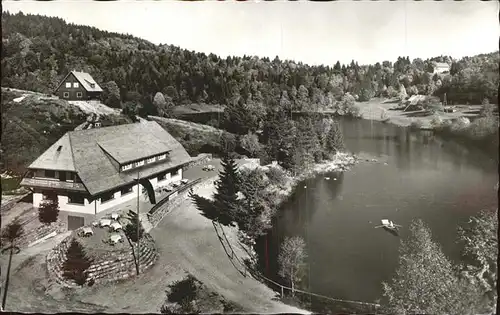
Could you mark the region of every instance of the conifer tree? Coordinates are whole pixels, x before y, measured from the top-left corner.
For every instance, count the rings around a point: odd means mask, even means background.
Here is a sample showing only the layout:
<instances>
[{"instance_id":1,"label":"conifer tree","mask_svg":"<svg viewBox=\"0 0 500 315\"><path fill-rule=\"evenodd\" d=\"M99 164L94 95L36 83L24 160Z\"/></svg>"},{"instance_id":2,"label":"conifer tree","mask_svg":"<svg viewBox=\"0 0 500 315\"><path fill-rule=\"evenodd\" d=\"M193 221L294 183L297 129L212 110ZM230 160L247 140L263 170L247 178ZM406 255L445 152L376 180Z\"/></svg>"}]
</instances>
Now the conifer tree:
<instances>
[{"instance_id":1,"label":"conifer tree","mask_svg":"<svg viewBox=\"0 0 500 315\"><path fill-rule=\"evenodd\" d=\"M92 260L86 254L82 245L75 239L73 239L66 253L66 259L63 264L63 276L65 279L72 280L79 285L84 285L87 280L88 274L87 269L91 266Z\"/></svg>"},{"instance_id":2,"label":"conifer tree","mask_svg":"<svg viewBox=\"0 0 500 315\"><path fill-rule=\"evenodd\" d=\"M214 207L221 213L225 213L237 222L239 209L239 203L237 195L241 181L237 166L234 160L226 155L222 159L221 164L223 168L219 173L219 178L215 184L217 192L214 195Z\"/></svg>"},{"instance_id":3,"label":"conifer tree","mask_svg":"<svg viewBox=\"0 0 500 315\"><path fill-rule=\"evenodd\" d=\"M136 242L143 236L144 232L144 230L136 212L129 210L128 215L127 213L127 218L129 222L125 227L124 231L126 235L131 241ZM140 225L139 228L139 236L137 235L138 233L138 225Z\"/></svg>"},{"instance_id":4,"label":"conifer tree","mask_svg":"<svg viewBox=\"0 0 500 315\"><path fill-rule=\"evenodd\" d=\"M334 121L328 133L326 140L326 151L332 154L335 154L340 151L343 151L345 148L343 136L339 123L336 121Z\"/></svg>"}]
</instances>

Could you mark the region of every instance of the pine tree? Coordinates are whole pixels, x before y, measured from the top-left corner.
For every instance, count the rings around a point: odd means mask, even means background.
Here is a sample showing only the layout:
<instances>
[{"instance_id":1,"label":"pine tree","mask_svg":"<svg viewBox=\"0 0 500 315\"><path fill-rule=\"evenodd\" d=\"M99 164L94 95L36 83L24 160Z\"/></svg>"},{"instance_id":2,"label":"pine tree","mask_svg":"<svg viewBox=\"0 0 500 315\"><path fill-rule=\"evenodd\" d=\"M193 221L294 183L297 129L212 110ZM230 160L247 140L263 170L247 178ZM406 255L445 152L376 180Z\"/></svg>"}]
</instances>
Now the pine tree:
<instances>
[{"instance_id":1,"label":"pine tree","mask_svg":"<svg viewBox=\"0 0 500 315\"><path fill-rule=\"evenodd\" d=\"M310 117L300 119L297 123L297 130L295 150L299 150L300 152L298 155L294 154L295 158L302 157L304 160L300 163L302 167L303 166L307 167L311 165L316 161L320 160L321 150L321 144L317 134L314 126Z\"/></svg>"},{"instance_id":2,"label":"pine tree","mask_svg":"<svg viewBox=\"0 0 500 315\"><path fill-rule=\"evenodd\" d=\"M345 148L342 131L341 130L338 121L334 121L330 128L330 129L327 135L326 142L326 151L331 154L336 154L336 153L344 150Z\"/></svg>"},{"instance_id":3,"label":"pine tree","mask_svg":"<svg viewBox=\"0 0 500 315\"><path fill-rule=\"evenodd\" d=\"M217 192L214 195L214 206L217 211L223 213L227 213L234 221L238 222L239 203L237 195L241 181L237 166L234 160L226 155L222 159L221 164L223 168L219 173L219 178L215 184Z\"/></svg>"},{"instance_id":4,"label":"pine tree","mask_svg":"<svg viewBox=\"0 0 500 315\"><path fill-rule=\"evenodd\" d=\"M136 212L129 210L128 215L127 213L127 218L129 222L125 227L124 231L126 235L132 242L136 242L143 236L144 232L144 230ZM139 237L137 236L138 226L139 224Z\"/></svg>"},{"instance_id":5,"label":"pine tree","mask_svg":"<svg viewBox=\"0 0 500 315\"><path fill-rule=\"evenodd\" d=\"M81 285L85 284L87 279L88 275L87 269L91 266L92 260L86 254L82 245L75 239L73 239L66 253L66 259L63 264L63 277L66 279L75 281L76 284Z\"/></svg>"}]
</instances>

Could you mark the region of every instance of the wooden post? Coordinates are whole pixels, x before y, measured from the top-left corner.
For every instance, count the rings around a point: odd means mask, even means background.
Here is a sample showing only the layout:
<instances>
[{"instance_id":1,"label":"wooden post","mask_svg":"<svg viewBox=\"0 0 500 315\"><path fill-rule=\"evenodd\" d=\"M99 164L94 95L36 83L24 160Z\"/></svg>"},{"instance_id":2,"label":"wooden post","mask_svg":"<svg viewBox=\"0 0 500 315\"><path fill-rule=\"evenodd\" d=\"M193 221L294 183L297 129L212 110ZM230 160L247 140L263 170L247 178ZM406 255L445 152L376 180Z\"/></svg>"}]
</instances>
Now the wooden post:
<instances>
[{"instance_id":1,"label":"wooden post","mask_svg":"<svg viewBox=\"0 0 500 315\"><path fill-rule=\"evenodd\" d=\"M139 172L138 170L137 177L137 220L138 218L137 227L137 253L136 257L137 261L137 273L139 276L140 270L140 265L139 267L140 261L140 228L141 226L139 212L140 211L139 206L140 189L139 178Z\"/></svg>"},{"instance_id":2,"label":"wooden post","mask_svg":"<svg viewBox=\"0 0 500 315\"><path fill-rule=\"evenodd\" d=\"M283 286L279 286L281 287L281 296L283 299L284 295L284 291Z\"/></svg>"}]
</instances>

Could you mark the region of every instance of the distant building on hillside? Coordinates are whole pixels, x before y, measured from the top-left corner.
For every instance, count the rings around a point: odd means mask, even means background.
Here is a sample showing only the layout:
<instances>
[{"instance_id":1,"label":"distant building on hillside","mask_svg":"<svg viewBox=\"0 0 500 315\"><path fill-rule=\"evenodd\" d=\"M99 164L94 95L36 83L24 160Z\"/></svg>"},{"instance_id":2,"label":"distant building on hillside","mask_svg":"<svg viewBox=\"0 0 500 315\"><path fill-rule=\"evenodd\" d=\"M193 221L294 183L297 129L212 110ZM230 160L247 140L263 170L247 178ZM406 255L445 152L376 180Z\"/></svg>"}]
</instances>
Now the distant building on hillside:
<instances>
[{"instance_id":1,"label":"distant building on hillside","mask_svg":"<svg viewBox=\"0 0 500 315\"><path fill-rule=\"evenodd\" d=\"M445 73L450 71L450 65L449 65L446 63L439 62L435 62L433 65L434 69L434 74L438 74Z\"/></svg>"},{"instance_id":2,"label":"distant building on hillside","mask_svg":"<svg viewBox=\"0 0 500 315\"><path fill-rule=\"evenodd\" d=\"M54 93L61 99L73 101L82 100L96 100L100 99L103 91L101 87L95 81L90 74L84 72L72 71L66 75L66 76L60 83L56 89Z\"/></svg>"},{"instance_id":3,"label":"distant building on hillside","mask_svg":"<svg viewBox=\"0 0 500 315\"><path fill-rule=\"evenodd\" d=\"M41 202L52 193L57 194L60 211L59 218L67 224L68 229L73 230L90 223L94 220L111 211L119 212L123 207L123 203L137 198L137 193L142 191L141 184L136 183L138 175L142 184L146 179L154 189L181 181L183 177L182 167L192 159L180 143L155 122L140 123L88 129L68 132L51 146L29 166L27 173L21 182L21 186L29 188L33 193L33 206L38 209Z\"/></svg>"}]
</instances>

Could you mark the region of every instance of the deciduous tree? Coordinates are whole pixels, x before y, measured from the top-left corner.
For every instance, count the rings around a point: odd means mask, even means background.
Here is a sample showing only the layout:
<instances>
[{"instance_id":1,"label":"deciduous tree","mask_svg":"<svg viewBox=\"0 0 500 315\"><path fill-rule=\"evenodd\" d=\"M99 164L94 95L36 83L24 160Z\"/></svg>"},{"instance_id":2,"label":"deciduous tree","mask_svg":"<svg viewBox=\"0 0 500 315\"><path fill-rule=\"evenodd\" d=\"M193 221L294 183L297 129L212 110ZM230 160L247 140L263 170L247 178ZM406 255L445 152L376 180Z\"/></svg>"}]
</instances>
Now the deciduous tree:
<instances>
[{"instance_id":1,"label":"deciduous tree","mask_svg":"<svg viewBox=\"0 0 500 315\"><path fill-rule=\"evenodd\" d=\"M279 257L278 255L279 272L280 276L288 280L291 286L293 296L295 292L296 284L302 280L304 268L305 267L307 255L305 247L306 247L305 241L301 237L295 236L297 237L287 237L283 242L280 248Z\"/></svg>"}]
</instances>

